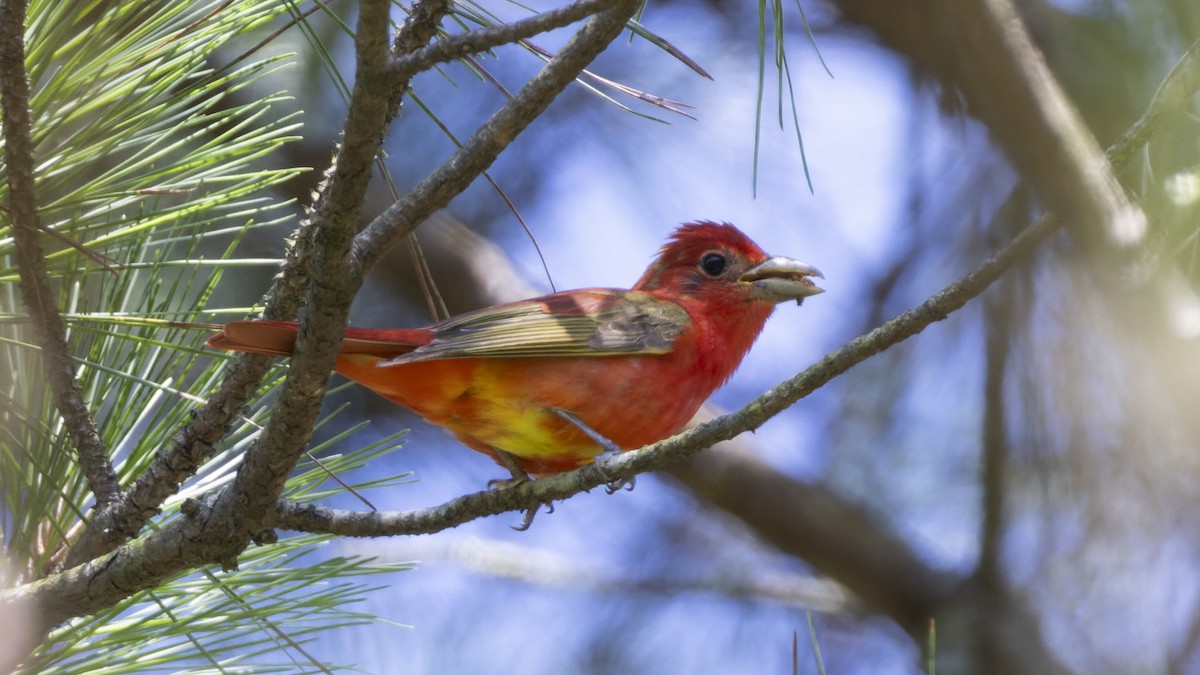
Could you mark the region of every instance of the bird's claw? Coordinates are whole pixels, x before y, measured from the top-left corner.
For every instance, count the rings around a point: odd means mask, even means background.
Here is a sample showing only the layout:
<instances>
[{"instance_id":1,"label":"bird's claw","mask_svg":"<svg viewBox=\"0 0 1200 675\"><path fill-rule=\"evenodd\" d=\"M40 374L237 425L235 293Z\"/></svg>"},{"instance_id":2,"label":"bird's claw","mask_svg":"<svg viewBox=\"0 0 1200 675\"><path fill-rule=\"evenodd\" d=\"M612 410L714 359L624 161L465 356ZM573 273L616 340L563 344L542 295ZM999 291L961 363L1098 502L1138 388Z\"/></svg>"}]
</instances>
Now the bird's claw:
<instances>
[{"instance_id":1,"label":"bird's claw","mask_svg":"<svg viewBox=\"0 0 1200 675\"><path fill-rule=\"evenodd\" d=\"M548 514L554 513L554 507L552 502L548 501L537 504L525 511L523 520L520 525L514 525L510 526L513 530L521 532L525 531L529 529L540 507L545 506Z\"/></svg>"},{"instance_id":2,"label":"bird's claw","mask_svg":"<svg viewBox=\"0 0 1200 675\"><path fill-rule=\"evenodd\" d=\"M500 462L510 471L511 479L493 479L488 481L487 485L489 490L494 489L509 489L533 480L519 465L514 457L510 453L497 449L493 449ZM509 526L516 531L525 531L529 529L538 511L542 506L546 507L548 513L554 513L554 507L552 501L546 501L538 504L526 510L521 525Z\"/></svg>"},{"instance_id":3,"label":"bird's claw","mask_svg":"<svg viewBox=\"0 0 1200 675\"><path fill-rule=\"evenodd\" d=\"M594 458L594 466L601 476L605 481L605 486L606 494L611 495L623 489L632 491L636 481L636 477L632 477L628 479L616 479L610 478L604 468L604 464L612 457L619 453L619 449L615 450L607 450Z\"/></svg>"}]
</instances>

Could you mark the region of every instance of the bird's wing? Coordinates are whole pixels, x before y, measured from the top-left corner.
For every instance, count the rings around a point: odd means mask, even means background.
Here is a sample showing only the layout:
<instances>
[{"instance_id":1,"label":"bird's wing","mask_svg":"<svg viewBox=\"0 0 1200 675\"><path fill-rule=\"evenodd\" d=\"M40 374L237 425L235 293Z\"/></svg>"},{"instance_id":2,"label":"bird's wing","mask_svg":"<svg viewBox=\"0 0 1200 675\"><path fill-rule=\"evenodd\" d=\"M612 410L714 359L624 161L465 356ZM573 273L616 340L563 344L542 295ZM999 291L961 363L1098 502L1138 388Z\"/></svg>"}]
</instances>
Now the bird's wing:
<instances>
[{"instance_id":1,"label":"bird's wing","mask_svg":"<svg viewBox=\"0 0 1200 675\"><path fill-rule=\"evenodd\" d=\"M481 309L451 318L430 327L433 337L429 342L388 360L385 364L400 364L440 359L467 358L587 356L646 354L663 354L670 351L676 339L692 321L688 313L678 304L645 292L595 289L564 292L524 301Z\"/></svg>"}]
</instances>

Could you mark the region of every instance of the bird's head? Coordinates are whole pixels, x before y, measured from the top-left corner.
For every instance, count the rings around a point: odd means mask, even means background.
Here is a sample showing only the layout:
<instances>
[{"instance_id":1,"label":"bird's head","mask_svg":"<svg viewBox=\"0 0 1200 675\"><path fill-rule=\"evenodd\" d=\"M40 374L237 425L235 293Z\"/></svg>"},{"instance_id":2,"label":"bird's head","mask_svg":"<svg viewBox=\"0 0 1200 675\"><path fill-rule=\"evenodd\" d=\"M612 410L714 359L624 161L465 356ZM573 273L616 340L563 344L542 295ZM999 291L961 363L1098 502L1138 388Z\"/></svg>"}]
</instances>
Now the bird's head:
<instances>
[{"instance_id":1,"label":"bird's head","mask_svg":"<svg viewBox=\"0 0 1200 675\"><path fill-rule=\"evenodd\" d=\"M768 255L752 240L731 224L701 221L685 224L676 229L655 260L634 287L635 290L656 291L704 300L774 305L787 300L796 300L799 305L805 297L824 292L812 281L813 277L825 278L815 267L791 258Z\"/></svg>"}]
</instances>

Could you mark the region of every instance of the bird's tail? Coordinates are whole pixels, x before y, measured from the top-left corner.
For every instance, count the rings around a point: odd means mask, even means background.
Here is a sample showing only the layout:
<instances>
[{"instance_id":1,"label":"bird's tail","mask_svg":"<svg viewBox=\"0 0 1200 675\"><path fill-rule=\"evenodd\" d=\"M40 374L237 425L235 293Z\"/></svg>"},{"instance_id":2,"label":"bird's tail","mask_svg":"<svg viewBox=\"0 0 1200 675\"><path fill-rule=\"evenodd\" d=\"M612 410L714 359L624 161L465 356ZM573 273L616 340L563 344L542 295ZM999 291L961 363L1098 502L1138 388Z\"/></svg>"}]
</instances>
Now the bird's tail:
<instances>
[{"instance_id":1,"label":"bird's tail","mask_svg":"<svg viewBox=\"0 0 1200 675\"><path fill-rule=\"evenodd\" d=\"M234 321L225 324L220 332L208 339L207 345L212 348L234 351L273 355L288 355L292 353L299 324L284 322L260 321Z\"/></svg>"},{"instance_id":2,"label":"bird's tail","mask_svg":"<svg viewBox=\"0 0 1200 675\"><path fill-rule=\"evenodd\" d=\"M285 356L292 354L298 330L298 324L290 322L264 321L234 321L225 324L219 332L207 341L209 347L233 351ZM429 341L432 336L430 331L423 329L376 330L372 329L347 328L339 353L344 355L357 354L388 358L404 354Z\"/></svg>"}]
</instances>

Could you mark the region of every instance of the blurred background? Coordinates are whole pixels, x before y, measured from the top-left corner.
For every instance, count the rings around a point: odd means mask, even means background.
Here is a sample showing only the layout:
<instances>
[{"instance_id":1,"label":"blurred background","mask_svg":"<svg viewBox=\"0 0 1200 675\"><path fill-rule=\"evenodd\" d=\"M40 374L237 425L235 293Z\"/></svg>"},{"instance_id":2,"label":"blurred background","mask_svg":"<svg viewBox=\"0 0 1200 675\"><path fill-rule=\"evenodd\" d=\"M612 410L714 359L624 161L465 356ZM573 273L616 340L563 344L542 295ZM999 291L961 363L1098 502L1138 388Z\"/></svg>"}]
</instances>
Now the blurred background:
<instances>
[{"instance_id":1,"label":"blurred background","mask_svg":"<svg viewBox=\"0 0 1200 675\"><path fill-rule=\"evenodd\" d=\"M394 575L359 608L388 620L328 634L309 650L332 661L379 673L792 673L793 637L799 635L799 672L817 672L814 638L827 673L924 673L931 638L948 672L1014 672L993 651L999 642L1066 673L1200 673L1200 389L1197 218L1200 195L1200 121L1195 96L1164 123L1120 178L1151 221L1149 231L1117 261L1098 265L1081 228L1061 231L980 298L924 333L861 364L747 437L702 453L670 474L641 476L632 492L581 494L541 514L528 532L513 532L519 513L490 518L431 536L332 542L326 549L420 564ZM698 219L732 221L770 252L803 259L825 272L827 292L798 307L783 305L714 406L731 411L855 336L919 303L981 262L1042 211L1009 162L1013 147L962 91L927 3L783 2L760 52L757 9L742 2L649 2L640 21L701 64L710 81L641 39L619 40L590 69L600 76L685 104L689 118L604 90L639 116L576 86L505 152L489 173L501 190L481 180L418 233L435 281L451 312L556 289L631 285L676 223ZM1200 7L1193 0L1017 2L1051 68L1104 147L1141 114L1171 67L1200 34ZM352 406L339 424L370 418L366 441L410 428L404 447L364 469L384 475L412 472L412 484L369 495L379 509L417 509L481 489L504 470L412 416L356 387L330 400ZM387 165L401 191L433 169L468 135L505 99L497 86L454 64L421 76L387 142ZM323 169L345 110L309 46L294 30L274 47L296 52L295 65L257 84L264 91L290 90L304 115L303 140L288 146L284 162ZM379 267L353 309L353 324L373 327L421 325L431 319L405 249ZM517 89L542 63L528 51L505 47L479 61L504 88ZM345 73L352 72L349 43L317 15L311 20ZM260 280L224 285L220 301L248 305L268 286L269 271ZM288 227L245 243L245 256L276 256ZM319 178L314 172L288 185L302 205ZM571 34L563 30L534 40L552 51ZM391 202L381 181L368 214ZM505 18L524 11L506 4L488 8Z\"/></svg>"}]
</instances>

